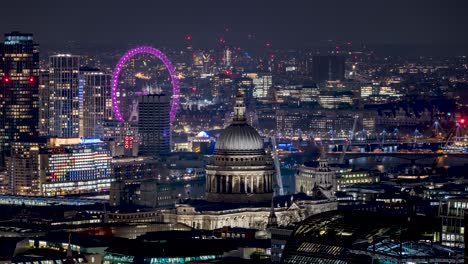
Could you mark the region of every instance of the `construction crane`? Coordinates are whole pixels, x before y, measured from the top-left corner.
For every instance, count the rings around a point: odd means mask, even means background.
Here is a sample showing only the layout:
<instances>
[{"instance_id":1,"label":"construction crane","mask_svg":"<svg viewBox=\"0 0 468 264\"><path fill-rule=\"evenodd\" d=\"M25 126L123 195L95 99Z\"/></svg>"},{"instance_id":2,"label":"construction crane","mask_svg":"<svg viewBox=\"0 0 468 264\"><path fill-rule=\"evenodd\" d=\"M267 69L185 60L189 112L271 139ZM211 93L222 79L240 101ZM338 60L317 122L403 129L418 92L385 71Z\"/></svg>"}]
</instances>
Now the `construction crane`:
<instances>
[{"instance_id":1,"label":"construction crane","mask_svg":"<svg viewBox=\"0 0 468 264\"><path fill-rule=\"evenodd\" d=\"M444 148L445 150L448 146L451 140L455 137L455 141L457 141L457 137L459 136L460 132L460 127L459 123L456 123L454 127L448 132L443 140L445 141L443 149Z\"/></svg>"},{"instance_id":2,"label":"construction crane","mask_svg":"<svg viewBox=\"0 0 468 264\"><path fill-rule=\"evenodd\" d=\"M449 145L449 144L457 130L459 129L459 125L460 124L456 123L455 127L454 127L448 131L447 132L445 136L442 140L443 143L442 150L446 150ZM432 168L436 168L437 164L441 161L442 157L435 157L433 162L432 164Z\"/></svg>"},{"instance_id":3,"label":"construction crane","mask_svg":"<svg viewBox=\"0 0 468 264\"><path fill-rule=\"evenodd\" d=\"M272 147L272 154L273 156L276 173L276 185L277 185L275 189L277 197L278 195L280 196L284 195L284 193L282 179L281 173L279 160L277 150L277 146L275 136L271 137Z\"/></svg>"},{"instance_id":4,"label":"construction crane","mask_svg":"<svg viewBox=\"0 0 468 264\"><path fill-rule=\"evenodd\" d=\"M352 146L352 141L354 138L355 131L357 124L357 123L359 116L357 115L354 116L354 121L350 137L349 138L345 143L344 147L343 145L343 150L339 158L338 162L339 164L343 164L347 149Z\"/></svg>"},{"instance_id":5,"label":"construction crane","mask_svg":"<svg viewBox=\"0 0 468 264\"><path fill-rule=\"evenodd\" d=\"M452 138L454 130L453 128L451 131L449 131L443 140L445 141L444 145L443 149L444 147L444 149L448 147L449 143Z\"/></svg>"}]
</instances>

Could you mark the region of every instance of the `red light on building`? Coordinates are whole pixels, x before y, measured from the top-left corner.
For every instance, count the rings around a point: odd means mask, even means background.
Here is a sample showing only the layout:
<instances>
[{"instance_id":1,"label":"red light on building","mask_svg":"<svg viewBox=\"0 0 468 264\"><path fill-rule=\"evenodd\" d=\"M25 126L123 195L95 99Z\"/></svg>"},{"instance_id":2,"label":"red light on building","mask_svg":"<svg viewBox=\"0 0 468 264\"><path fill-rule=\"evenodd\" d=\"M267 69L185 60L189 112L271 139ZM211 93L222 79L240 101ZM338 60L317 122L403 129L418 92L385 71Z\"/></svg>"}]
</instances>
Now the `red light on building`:
<instances>
[{"instance_id":1,"label":"red light on building","mask_svg":"<svg viewBox=\"0 0 468 264\"><path fill-rule=\"evenodd\" d=\"M132 149L133 147L133 140L132 136L125 136L124 139L124 148L127 149Z\"/></svg>"},{"instance_id":2,"label":"red light on building","mask_svg":"<svg viewBox=\"0 0 468 264\"><path fill-rule=\"evenodd\" d=\"M269 42L268 42L264 45L268 48L271 47L271 43Z\"/></svg>"},{"instance_id":3,"label":"red light on building","mask_svg":"<svg viewBox=\"0 0 468 264\"><path fill-rule=\"evenodd\" d=\"M33 83L34 81L34 77L30 77L29 80L30 83Z\"/></svg>"},{"instance_id":4,"label":"red light on building","mask_svg":"<svg viewBox=\"0 0 468 264\"><path fill-rule=\"evenodd\" d=\"M11 80L7 77L6 77L3 79L5 83L9 83L10 81Z\"/></svg>"},{"instance_id":5,"label":"red light on building","mask_svg":"<svg viewBox=\"0 0 468 264\"><path fill-rule=\"evenodd\" d=\"M192 36L188 35L187 34L186 39L187 41L191 41L192 40Z\"/></svg>"},{"instance_id":6,"label":"red light on building","mask_svg":"<svg viewBox=\"0 0 468 264\"><path fill-rule=\"evenodd\" d=\"M461 125L465 125L467 120L465 119L467 118L461 117L458 121L459 124Z\"/></svg>"}]
</instances>

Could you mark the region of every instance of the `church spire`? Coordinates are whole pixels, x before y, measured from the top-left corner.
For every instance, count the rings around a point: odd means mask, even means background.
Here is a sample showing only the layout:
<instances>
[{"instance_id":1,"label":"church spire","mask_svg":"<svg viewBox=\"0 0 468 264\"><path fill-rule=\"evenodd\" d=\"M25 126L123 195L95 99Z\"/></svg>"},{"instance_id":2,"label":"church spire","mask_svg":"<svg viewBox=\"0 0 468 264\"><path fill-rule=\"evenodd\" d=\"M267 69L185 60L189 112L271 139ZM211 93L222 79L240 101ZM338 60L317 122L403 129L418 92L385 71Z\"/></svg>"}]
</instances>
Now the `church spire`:
<instances>
[{"instance_id":1,"label":"church spire","mask_svg":"<svg viewBox=\"0 0 468 264\"><path fill-rule=\"evenodd\" d=\"M73 255L71 247L71 233L69 233L68 244L66 255L66 259L64 263L67 264L75 264L75 262L73 258Z\"/></svg>"},{"instance_id":2,"label":"church spire","mask_svg":"<svg viewBox=\"0 0 468 264\"><path fill-rule=\"evenodd\" d=\"M270 212L270 214L268 218L267 228L276 227L278 226L277 219L274 208L274 201L272 197Z\"/></svg>"},{"instance_id":3,"label":"church spire","mask_svg":"<svg viewBox=\"0 0 468 264\"><path fill-rule=\"evenodd\" d=\"M71 233L69 233L68 243L67 250L67 257L72 257L71 242Z\"/></svg>"},{"instance_id":4,"label":"church spire","mask_svg":"<svg viewBox=\"0 0 468 264\"><path fill-rule=\"evenodd\" d=\"M234 114L233 123L236 124L242 124L246 123L246 119L245 114L246 109L244 101L244 97L243 93L240 88L236 97L236 102L234 108Z\"/></svg>"}]
</instances>

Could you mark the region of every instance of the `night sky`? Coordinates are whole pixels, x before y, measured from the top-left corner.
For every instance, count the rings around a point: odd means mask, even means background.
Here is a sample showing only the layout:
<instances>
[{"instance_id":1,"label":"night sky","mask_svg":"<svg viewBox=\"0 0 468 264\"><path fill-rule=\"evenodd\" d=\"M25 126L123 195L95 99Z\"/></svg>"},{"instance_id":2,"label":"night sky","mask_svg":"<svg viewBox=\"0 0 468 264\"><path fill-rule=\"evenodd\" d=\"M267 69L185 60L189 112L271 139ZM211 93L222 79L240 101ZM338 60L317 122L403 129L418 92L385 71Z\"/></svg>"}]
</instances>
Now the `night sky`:
<instances>
[{"instance_id":1,"label":"night sky","mask_svg":"<svg viewBox=\"0 0 468 264\"><path fill-rule=\"evenodd\" d=\"M16 30L33 33L40 44L60 45L68 41L113 45L125 45L131 43L175 43L184 44L185 35L191 35L195 45L216 45L216 38L223 37L231 44L239 44L271 42L275 47L304 47L329 39L359 43L376 44L447 45L468 46L468 1L458 0L341 0L300 0L243 0L239 1L205 0L168 1L154 0L28 0L24 1L2 0L0 7L0 33Z\"/></svg>"}]
</instances>

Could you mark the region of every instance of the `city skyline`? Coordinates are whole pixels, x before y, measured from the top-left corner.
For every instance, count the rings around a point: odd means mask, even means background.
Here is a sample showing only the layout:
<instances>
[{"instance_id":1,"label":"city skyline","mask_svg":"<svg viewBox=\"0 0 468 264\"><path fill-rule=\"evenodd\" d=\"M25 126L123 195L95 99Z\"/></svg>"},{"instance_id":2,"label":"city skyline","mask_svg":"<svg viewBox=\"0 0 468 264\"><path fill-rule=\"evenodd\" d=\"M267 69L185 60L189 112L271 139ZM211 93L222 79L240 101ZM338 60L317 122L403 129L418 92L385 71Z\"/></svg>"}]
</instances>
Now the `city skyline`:
<instances>
[{"instance_id":1,"label":"city skyline","mask_svg":"<svg viewBox=\"0 0 468 264\"><path fill-rule=\"evenodd\" d=\"M463 33L468 24L468 19L463 15L468 9L466 2L419 1L399 1L385 2L367 1L296 1L286 6L280 1L236 1L226 4L217 1L187 2L181 5L177 2L159 2L138 0L129 5L127 1L92 1L84 0L77 6L61 1L27 1L28 8L24 8L16 2L7 2L2 5L3 14L0 18L0 31L6 32L13 30L35 33L37 41L46 46L59 46L71 43L119 46L123 47L129 43L184 46L187 36L191 36L191 41L197 46L216 46L219 39L224 38L229 45L239 45L247 47L261 47L267 42L272 44L272 48L305 48L324 44L329 40L343 43L350 41L358 45L365 44L391 49L405 50L401 47L412 47L416 51L429 47L434 52L461 52L467 49L463 47L468 41L468 37ZM16 20L10 16L20 11L24 14L24 19ZM38 23L31 23L32 19ZM444 51L439 50L452 47ZM73 7L73 12L68 11Z\"/></svg>"},{"instance_id":2,"label":"city skyline","mask_svg":"<svg viewBox=\"0 0 468 264\"><path fill-rule=\"evenodd\" d=\"M467 239L468 193L468 112L468 4L435 0L357 1L210 1L89 1L8 1L0 7L0 33L5 33L0 43L0 254L0 263L22 264L26 263L155 264L185 263L198 264L300 264L329 263L390 264L463 263L468 261Z\"/></svg>"}]
</instances>

